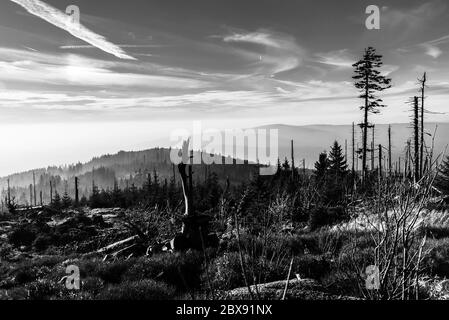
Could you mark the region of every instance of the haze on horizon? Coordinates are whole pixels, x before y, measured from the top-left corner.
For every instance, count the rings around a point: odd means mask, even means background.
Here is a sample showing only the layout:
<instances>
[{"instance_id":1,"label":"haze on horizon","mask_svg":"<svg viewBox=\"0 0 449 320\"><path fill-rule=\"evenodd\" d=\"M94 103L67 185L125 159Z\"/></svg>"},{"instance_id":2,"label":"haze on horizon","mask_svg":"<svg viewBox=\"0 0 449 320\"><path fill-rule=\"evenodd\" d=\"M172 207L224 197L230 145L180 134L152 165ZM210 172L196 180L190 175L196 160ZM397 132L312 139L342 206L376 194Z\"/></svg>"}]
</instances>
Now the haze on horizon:
<instances>
[{"instance_id":1,"label":"haze on horizon","mask_svg":"<svg viewBox=\"0 0 449 320\"><path fill-rule=\"evenodd\" d=\"M310 1L230 0L132 0L124 2L117 0L9 0L0 2L0 151L0 175L34 168L88 160L94 156L125 150L148 149L178 127L190 127L193 121L199 120L214 128L252 127L265 124L282 123L293 125L321 124L347 124L360 121L358 94L351 83L352 65L361 55L366 46L373 45L384 58L384 73L393 78L393 87L382 96L388 107L382 114L371 118L376 123L405 123L409 121L407 98L416 94L417 80L425 70L428 74L427 107L437 113L426 116L428 121L447 122L446 107L449 96L449 4L443 0L418 0L376 1L381 10L381 30L365 29L365 9L372 1L351 0L340 2L329 0ZM77 5L81 12L81 27L77 29L63 19L68 5Z\"/></svg>"}]
</instances>

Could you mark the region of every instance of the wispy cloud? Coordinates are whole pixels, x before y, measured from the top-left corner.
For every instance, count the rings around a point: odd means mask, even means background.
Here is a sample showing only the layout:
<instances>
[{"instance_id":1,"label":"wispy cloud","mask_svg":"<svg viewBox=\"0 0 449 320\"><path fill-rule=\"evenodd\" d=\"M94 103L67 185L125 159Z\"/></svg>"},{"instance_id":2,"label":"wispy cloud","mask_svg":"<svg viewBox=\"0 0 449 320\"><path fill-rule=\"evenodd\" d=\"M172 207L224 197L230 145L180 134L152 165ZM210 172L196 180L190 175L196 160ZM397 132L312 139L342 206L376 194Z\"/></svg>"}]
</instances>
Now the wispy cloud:
<instances>
[{"instance_id":1,"label":"wispy cloud","mask_svg":"<svg viewBox=\"0 0 449 320\"><path fill-rule=\"evenodd\" d=\"M425 53L430 56L434 58L437 58L442 55L443 52L442 51L439 47L432 45L428 43L425 43L421 45L425 48Z\"/></svg>"},{"instance_id":2,"label":"wispy cloud","mask_svg":"<svg viewBox=\"0 0 449 320\"><path fill-rule=\"evenodd\" d=\"M256 73L274 75L278 73L289 71L294 69L301 65L305 54L305 50L297 44L296 39L290 35L265 29L260 29L253 32L242 30L238 31L234 31L229 34L222 36L211 36L215 38L221 38L222 41L238 47L234 50L247 60L251 60ZM247 46L248 44L253 46Z\"/></svg>"},{"instance_id":3,"label":"wispy cloud","mask_svg":"<svg viewBox=\"0 0 449 320\"><path fill-rule=\"evenodd\" d=\"M117 47L122 48L157 48L162 46L160 45L143 45L123 44L118 44ZM58 48L65 49L86 49L93 48L96 46L90 45L63 45L65 46L61 46Z\"/></svg>"},{"instance_id":4,"label":"wispy cloud","mask_svg":"<svg viewBox=\"0 0 449 320\"><path fill-rule=\"evenodd\" d=\"M235 33L223 37L223 42L241 42L257 44L266 46L271 47L280 48L281 43L277 40L270 34L266 32L259 31L257 32L239 33Z\"/></svg>"},{"instance_id":5,"label":"wispy cloud","mask_svg":"<svg viewBox=\"0 0 449 320\"><path fill-rule=\"evenodd\" d=\"M332 52L324 53L320 53L316 54L319 63L330 65L338 67L348 68L352 68L352 65L355 63L356 59L352 56L350 55L348 50L346 49L341 49L343 50L330 51Z\"/></svg>"},{"instance_id":6,"label":"wispy cloud","mask_svg":"<svg viewBox=\"0 0 449 320\"><path fill-rule=\"evenodd\" d=\"M122 59L133 60L137 60L128 54L118 46L110 42L104 37L73 21L72 18L61 11L39 0L11 0L11 1L20 5L30 13L66 31L72 35L82 40L103 51Z\"/></svg>"}]
</instances>

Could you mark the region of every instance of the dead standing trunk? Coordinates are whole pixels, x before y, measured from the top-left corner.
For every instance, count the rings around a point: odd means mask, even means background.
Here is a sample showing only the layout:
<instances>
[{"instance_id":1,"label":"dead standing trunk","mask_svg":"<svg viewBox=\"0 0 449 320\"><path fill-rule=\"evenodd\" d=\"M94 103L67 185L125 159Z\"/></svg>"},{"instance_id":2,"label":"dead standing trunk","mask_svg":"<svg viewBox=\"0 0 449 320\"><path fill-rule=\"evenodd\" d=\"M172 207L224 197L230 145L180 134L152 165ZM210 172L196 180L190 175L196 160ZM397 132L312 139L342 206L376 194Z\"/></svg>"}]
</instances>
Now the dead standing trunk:
<instances>
[{"instance_id":1,"label":"dead standing trunk","mask_svg":"<svg viewBox=\"0 0 449 320\"><path fill-rule=\"evenodd\" d=\"M189 154L188 145L189 147L189 141L184 141L182 150L183 158L182 162L178 164L178 169L181 179L185 208L184 214L182 218L182 226L181 233L176 236L171 242L171 248L174 250L181 250L194 249L201 250L208 246L214 246L218 245L218 237L214 234L209 234L209 224L211 217L207 215L195 212L193 201L193 171L192 167L193 157L193 151L190 152L190 156L187 160L186 154ZM190 162L188 170L189 174L186 173L186 163Z\"/></svg>"}]
</instances>

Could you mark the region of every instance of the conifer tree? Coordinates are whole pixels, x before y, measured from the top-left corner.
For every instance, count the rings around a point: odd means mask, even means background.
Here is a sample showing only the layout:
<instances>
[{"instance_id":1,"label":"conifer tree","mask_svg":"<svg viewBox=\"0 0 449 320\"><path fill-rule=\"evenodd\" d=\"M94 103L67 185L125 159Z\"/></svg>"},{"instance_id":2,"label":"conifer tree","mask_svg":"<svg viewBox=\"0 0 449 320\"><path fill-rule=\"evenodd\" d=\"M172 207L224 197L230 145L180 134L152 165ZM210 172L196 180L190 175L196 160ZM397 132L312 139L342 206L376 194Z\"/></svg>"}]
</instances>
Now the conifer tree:
<instances>
[{"instance_id":1,"label":"conifer tree","mask_svg":"<svg viewBox=\"0 0 449 320\"><path fill-rule=\"evenodd\" d=\"M52 203L52 207L57 210L61 209L62 205L61 198L58 192L56 190Z\"/></svg>"},{"instance_id":2,"label":"conifer tree","mask_svg":"<svg viewBox=\"0 0 449 320\"><path fill-rule=\"evenodd\" d=\"M353 77L355 81L354 85L360 92L359 98L363 99L364 103L360 108L364 112L363 122L359 124L363 131L362 150L362 177L366 178L367 164L367 153L368 147L367 145L368 129L372 126L369 122L369 114L375 114L380 112L379 109L386 106L382 104L382 100L375 94L391 87L391 79L382 75L379 69L383 64L381 55L378 55L373 47L366 48L362 59L353 65L355 73Z\"/></svg>"},{"instance_id":3,"label":"conifer tree","mask_svg":"<svg viewBox=\"0 0 449 320\"><path fill-rule=\"evenodd\" d=\"M72 204L72 200L69 195L68 196L67 190L66 190L63 195L62 200L62 208L66 209L70 207Z\"/></svg>"},{"instance_id":4,"label":"conifer tree","mask_svg":"<svg viewBox=\"0 0 449 320\"><path fill-rule=\"evenodd\" d=\"M348 172L348 167L341 147L337 141L335 141L333 145L329 154L329 173L334 176L340 177L344 177Z\"/></svg>"},{"instance_id":5,"label":"conifer tree","mask_svg":"<svg viewBox=\"0 0 449 320\"><path fill-rule=\"evenodd\" d=\"M315 175L318 180L320 180L324 179L326 175L329 168L329 162L327 154L327 152L323 152L321 153L320 153L318 161L315 164Z\"/></svg>"}]
</instances>

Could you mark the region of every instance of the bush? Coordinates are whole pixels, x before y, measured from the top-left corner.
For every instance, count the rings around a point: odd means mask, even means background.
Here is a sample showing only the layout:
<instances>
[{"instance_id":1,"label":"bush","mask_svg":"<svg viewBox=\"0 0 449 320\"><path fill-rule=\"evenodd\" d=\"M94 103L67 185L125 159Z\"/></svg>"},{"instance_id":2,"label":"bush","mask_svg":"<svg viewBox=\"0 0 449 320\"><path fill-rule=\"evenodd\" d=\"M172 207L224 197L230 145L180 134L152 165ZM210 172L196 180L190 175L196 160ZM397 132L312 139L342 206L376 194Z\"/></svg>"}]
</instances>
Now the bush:
<instances>
[{"instance_id":1,"label":"bush","mask_svg":"<svg viewBox=\"0 0 449 320\"><path fill-rule=\"evenodd\" d=\"M110 286L101 292L97 297L97 299L104 300L164 300L173 299L175 295L175 288L164 283L148 279L143 280L133 281L126 281L118 285Z\"/></svg>"},{"instance_id":2,"label":"bush","mask_svg":"<svg viewBox=\"0 0 449 320\"><path fill-rule=\"evenodd\" d=\"M287 276L290 262L289 258L282 256L273 256L272 259L261 256L245 254L243 254L245 274L249 285L257 284L281 280L284 280ZM240 287L244 287L246 284L244 280L243 273L240 261L240 254L236 252L226 253L222 256L215 259L209 267L208 272L211 282L213 288L221 290L228 290Z\"/></svg>"},{"instance_id":3,"label":"bush","mask_svg":"<svg viewBox=\"0 0 449 320\"><path fill-rule=\"evenodd\" d=\"M32 268L22 268L18 270L17 271L14 278L14 279L17 284L23 284L34 281L36 278L36 274Z\"/></svg>"},{"instance_id":4,"label":"bush","mask_svg":"<svg viewBox=\"0 0 449 320\"><path fill-rule=\"evenodd\" d=\"M158 254L151 257L144 257L134 260L131 264L129 269L124 276L126 280L132 280L130 281L141 280L151 278L159 281L163 281L174 286L180 291L188 290L200 287L201 283L201 275L203 268L204 257L202 253L194 251L189 251L184 253L162 254Z\"/></svg>"},{"instance_id":5,"label":"bush","mask_svg":"<svg viewBox=\"0 0 449 320\"><path fill-rule=\"evenodd\" d=\"M295 257L293 263L292 272L297 273L303 278L309 278L319 280L330 272L331 268L331 265L328 259L327 259L322 255L314 256L316 255L302 255L304 256Z\"/></svg>"},{"instance_id":6,"label":"bush","mask_svg":"<svg viewBox=\"0 0 449 320\"><path fill-rule=\"evenodd\" d=\"M428 273L429 271L432 275L436 275L442 277L449 277L449 239L446 239L440 240L432 240L428 242L427 246L430 251L423 259L423 266Z\"/></svg>"},{"instance_id":7,"label":"bush","mask_svg":"<svg viewBox=\"0 0 449 320\"><path fill-rule=\"evenodd\" d=\"M421 233L425 234L426 236L430 238L437 239L449 238L449 229L448 227L438 226L426 226L421 229Z\"/></svg>"},{"instance_id":8,"label":"bush","mask_svg":"<svg viewBox=\"0 0 449 320\"><path fill-rule=\"evenodd\" d=\"M209 267L208 271L210 276L213 288L221 290L228 290L244 286L245 284L241 267L239 254L236 252L229 252L231 253L226 253L222 256L214 260ZM250 260L247 255L245 260Z\"/></svg>"},{"instance_id":9,"label":"bush","mask_svg":"<svg viewBox=\"0 0 449 320\"><path fill-rule=\"evenodd\" d=\"M52 240L51 236L47 235L43 234L45 235L40 235L36 237L36 238L33 242L33 247L38 251L42 251L46 250L49 246L51 244Z\"/></svg>"},{"instance_id":10,"label":"bush","mask_svg":"<svg viewBox=\"0 0 449 320\"><path fill-rule=\"evenodd\" d=\"M119 262L114 262L100 265L96 273L100 279L101 279L107 283L120 283L122 276L130 266L130 263L126 261L117 261Z\"/></svg>"},{"instance_id":11,"label":"bush","mask_svg":"<svg viewBox=\"0 0 449 320\"><path fill-rule=\"evenodd\" d=\"M17 229L11 232L11 233L8 238L10 243L17 247L22 246L30 246L36 238L36 234L32 231L30 227L26 226L22 226Z\"/></svg>"},{"instance_id":12,"label":"bush","mask_svg":"<svg viewBox=\"0 0 449 320\"><path fill-rule=\"evenodd\" d=\"M354 272L349 273L336 269L330 272L320 280L325 288L326 287L328 292L335 295L343 295L363 298L364 296L361 290L360 286L362 281L361 276Z\"/></svg>"},{"instance_id":13,"label":"bush","mask_svg":"<svg viewBox=\"0 0 449 320\"><path fill-rule=\"evenodd\" d=\"M60 290L60 285L58 288L58 284L53 282L49 280L43 279L44 280L39 280L31 283L26 287L28 291L28 299L33 300L46 300L48 299L56 296Z\"/></svg>"},{"instance_id":14,"label":"bush","mask_svg":"<svg viewBox=\"0 0 449 320\"><path fill-rule=\"evenodd\" d=\"M323 226L335 224L339 222L347 220L349 217L344 208L342 207L318 207L312 209L310 213L309 218L308 224L311 230L315 230Z\"/></svg>"}]
</instances>

